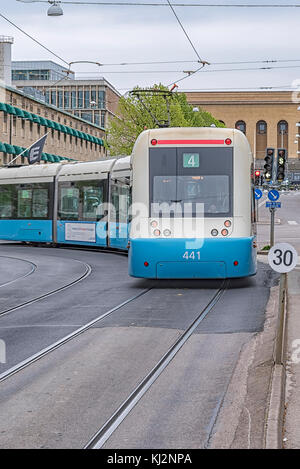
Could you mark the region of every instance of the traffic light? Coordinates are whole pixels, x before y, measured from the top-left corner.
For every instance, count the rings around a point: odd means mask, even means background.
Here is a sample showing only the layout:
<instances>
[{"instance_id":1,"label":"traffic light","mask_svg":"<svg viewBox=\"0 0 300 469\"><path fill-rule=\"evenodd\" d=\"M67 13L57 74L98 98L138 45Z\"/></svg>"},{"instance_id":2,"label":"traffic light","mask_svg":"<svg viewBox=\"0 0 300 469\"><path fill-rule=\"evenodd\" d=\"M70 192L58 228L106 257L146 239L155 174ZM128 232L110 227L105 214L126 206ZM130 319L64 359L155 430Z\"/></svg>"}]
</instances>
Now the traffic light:
<instances>
[{"instance_id":1,"label":"traffic light","mask_svg":"<svg viewBox=\"0 0 300 469\"><path fill-rule=\"evenodd\" d=\"M274 162L274 157L275 149L273 148L267 148L266 151L266 155L264 159L265 163L264 168L264 177L265 181L270 181L272 178Z\"/></svg>"},{"instance_id":2,"label":"traffic light","mask_svg":"<svg viewBox=\"0 0 300 469\"><path fill-rule=\"evenodd\" d=\"M260 172L261 171L257 170L255 172L255 184L257 187L260 183Z\"/></svg>"},{"instance_id":3,"label":"traffic light","mask_svg":"<svg viewBox=\"0 0 300 469\"><path fill-rule=\"evenodd\" d=\"M277 161L276 178L278 182L282 182L285 178L286 167L287 159L287 153L286 149L278 149L277 154Z\"/></svg>"}]
</instances>

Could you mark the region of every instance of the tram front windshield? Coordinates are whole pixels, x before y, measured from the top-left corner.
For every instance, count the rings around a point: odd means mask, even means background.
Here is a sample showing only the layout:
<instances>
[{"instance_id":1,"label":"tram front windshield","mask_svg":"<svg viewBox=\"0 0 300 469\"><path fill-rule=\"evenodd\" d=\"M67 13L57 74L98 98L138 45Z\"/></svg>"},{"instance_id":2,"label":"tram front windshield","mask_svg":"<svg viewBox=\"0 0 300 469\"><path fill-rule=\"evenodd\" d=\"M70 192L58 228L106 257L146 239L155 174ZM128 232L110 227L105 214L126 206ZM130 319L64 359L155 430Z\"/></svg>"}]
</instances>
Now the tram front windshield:
<instances>
[{"instance_id":1,"label":"tram front windshield","mask_svg":"<svg viewBox=\"0 0 300 469\"><path fill-rule=\"evenodd\" d=\"M185 216L199 216L216 217L232 216L233 157L233 148L157 148L150 150L150 186L151 216L166 216L167 212L176 217Z\"/></svg>"}]
</instances>

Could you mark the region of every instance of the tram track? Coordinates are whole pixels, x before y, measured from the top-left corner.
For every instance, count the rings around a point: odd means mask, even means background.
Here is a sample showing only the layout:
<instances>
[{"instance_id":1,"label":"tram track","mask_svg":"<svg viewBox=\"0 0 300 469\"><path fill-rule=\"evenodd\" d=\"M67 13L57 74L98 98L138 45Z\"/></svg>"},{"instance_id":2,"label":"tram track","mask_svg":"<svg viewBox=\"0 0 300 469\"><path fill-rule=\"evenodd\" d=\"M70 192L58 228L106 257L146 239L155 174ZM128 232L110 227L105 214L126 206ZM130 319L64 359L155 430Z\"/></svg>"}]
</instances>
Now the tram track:
<instances>
[{"instance_id":1,"label":"tram track","mask_svg":"<svg viewBox=\"0 0 300 469\"><path fill-rule=\"evenodd\" d=\"M27 263L31 265L31 270L25 274L18 277L7 282L0 284L0 288L10 285L25 278L29 276L36 271L37 267L37 265L30 261L16 257L10 256L6 256L0 255L0 258L17 260L22 262Z\"/></svg>"},{"instance_id":2,"label":"tram track","mask_svg":"<svg viewBox=\"0 0 300 469\"><path fill-rule=\"evenodd\" d=\"M73 339L74 339L94 326L95 324L108 316L118 310L147 293L153 288L151 287L142 291L130 298L126 300L84 325L67 335L45 348L12 367L1 374L0 375L0 383L9 378L13 376L17 373L49 354Z\"/></svg>"},{"instance_id":3,"label":"tram track","mask_svg":"<svg viewBox=\"0 0 300 469\"><path fill-rule=\"evenodd\" d=\"M221 286L213 297L175 342L150 371L123 402L115 412L94 435L85 446L84 449L101 449L105 443L127 416L130 412L143 397L151 386L159 377L197 328L219 301L224 293L227 289L229 284L229 280L224 280Z\"/></svg>"},{"instance_id":4,"label":"tram track","mask_svg":"<svg viewBox=\"0 0 300 469\"><path fill-rule=\"evenodd\" d=\"M35 303L67 289L74 286L80 282L84 280L90 275L92 271L92 267L88 264L77 260L73 261L83 264L85 268L85 272L79 277L71 282L36 297L23 302L15 306L8 308L4 310L0 311L0 318L10 313ZM7 284L12 283L11 281Z\"/></svg>"}]
</instances>

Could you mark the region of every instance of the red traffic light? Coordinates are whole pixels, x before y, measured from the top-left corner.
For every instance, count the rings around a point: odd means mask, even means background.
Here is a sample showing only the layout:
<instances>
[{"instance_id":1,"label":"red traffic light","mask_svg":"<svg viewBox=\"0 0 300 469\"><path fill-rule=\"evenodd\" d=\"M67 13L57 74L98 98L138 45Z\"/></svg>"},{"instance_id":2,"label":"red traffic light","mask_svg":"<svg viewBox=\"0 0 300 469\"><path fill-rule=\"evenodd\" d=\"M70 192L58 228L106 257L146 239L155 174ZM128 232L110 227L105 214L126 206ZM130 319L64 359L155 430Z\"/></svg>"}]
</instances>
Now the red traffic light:
<instances>
[{"instance_id":1,"label":"red traffic light","mask_svg":"<svg viewBox=\"0 0 300 469\"><path fill-rule=\"evenodd\" d=\"M258 170L256 171L255 172L255 176L258 176L256 177L260 176L260 171Z\"/></svg>"}]
</instances>

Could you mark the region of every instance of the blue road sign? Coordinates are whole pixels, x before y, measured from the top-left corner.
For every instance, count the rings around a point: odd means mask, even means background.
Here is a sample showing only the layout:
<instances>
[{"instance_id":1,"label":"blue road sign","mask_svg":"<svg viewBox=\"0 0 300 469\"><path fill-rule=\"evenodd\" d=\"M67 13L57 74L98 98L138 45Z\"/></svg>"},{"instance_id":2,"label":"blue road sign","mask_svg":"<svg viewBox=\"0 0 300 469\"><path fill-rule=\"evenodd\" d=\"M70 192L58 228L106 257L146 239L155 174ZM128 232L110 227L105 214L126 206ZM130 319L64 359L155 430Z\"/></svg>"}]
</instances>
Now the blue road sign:
<instances>
[{"instance_id":1,"label":"blue road sign","mask_svg":"<svg viewBox=\"0 0 300 469\"><path fill-rule=\"evenodd\" d=\"M266 202L266 208L271 208L275 209L277 208L281 208L281 202Z\"/></svg>"},{"instance_id":2,"label":"blue road sign","mask_svg":"<svg viewBox=\"0 0 300 469\"><path fill-rule=\"evenodd\" d=\"M263 194L261 190L259 189L255 189L255 199L257 200L261 199L261 198Z\"/></svg>"},{"instance_id":3,"label":"blue road sign","mask_svg":"<svg viewBox=\"0 0 300 469\"><path fill-rule=\"evenodd\" d=\"M280 196L279 192L277 190L273 189L268 192L268 197L271 202L274 202L278 200Z\"/></svg>"}]
</instances>

